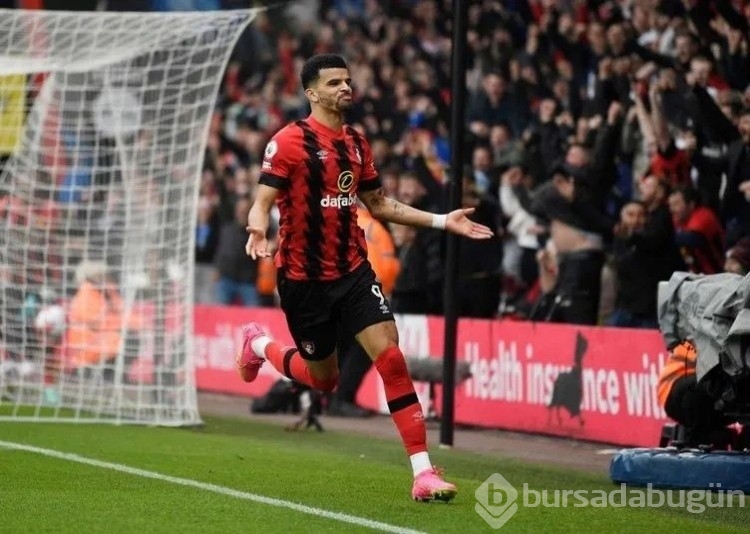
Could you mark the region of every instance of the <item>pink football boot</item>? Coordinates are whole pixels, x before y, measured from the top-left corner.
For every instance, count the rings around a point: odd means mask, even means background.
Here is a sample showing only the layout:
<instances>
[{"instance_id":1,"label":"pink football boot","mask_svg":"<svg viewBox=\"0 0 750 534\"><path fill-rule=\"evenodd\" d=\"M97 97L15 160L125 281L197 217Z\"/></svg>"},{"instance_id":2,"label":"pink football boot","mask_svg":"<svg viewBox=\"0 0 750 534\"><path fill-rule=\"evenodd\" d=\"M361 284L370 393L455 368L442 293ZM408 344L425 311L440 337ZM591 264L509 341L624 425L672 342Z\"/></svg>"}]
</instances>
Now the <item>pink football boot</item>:
<instances>
[{"instance_id":1,"label":"pink football boot","mask_svg":"<svg viewBox=\"0 0 750 534\"><path fill-rule=\"evenodd\" d=\"M243 334L243 345L241 350L236 357L236 363L239 374L243 381L247 382L251 382L255 380L263 363L265 362L265 358L259 356L252 350L252 342L259 337L267 335L256 323L250 322L242 328Z\"/></svg>"},{"instance_id":2,"label":"pink football boot","mask_svg":"<svg viewBox=\"0 0 750 534\"><path fill-rule=\"evenodd\" d=\"M448 502L456 496L457 492L456 486L447 482L442 479L442 471L434 467L421 472L415 479L412 490L412 497L415 501L424 502L435 500Z\"/></svg>"}]
</instances>

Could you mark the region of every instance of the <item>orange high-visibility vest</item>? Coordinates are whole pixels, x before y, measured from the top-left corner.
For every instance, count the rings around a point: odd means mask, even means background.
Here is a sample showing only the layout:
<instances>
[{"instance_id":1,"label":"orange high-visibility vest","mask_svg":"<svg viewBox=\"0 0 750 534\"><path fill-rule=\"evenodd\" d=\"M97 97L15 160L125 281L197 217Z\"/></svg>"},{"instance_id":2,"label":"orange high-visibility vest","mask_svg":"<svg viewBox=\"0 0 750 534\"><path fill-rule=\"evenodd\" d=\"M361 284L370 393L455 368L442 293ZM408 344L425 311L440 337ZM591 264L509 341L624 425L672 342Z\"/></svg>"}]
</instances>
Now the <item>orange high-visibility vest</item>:
<instances>
[{"instance_id":1,"label":"orange high-visibility vest","mask_svg":"<svg viewBox=\"0 0 750 534\"><path fill-rule=\"evenodd\" d=\"M374 219L368 210L363 208L357 208L357 223L364 232L367 245L367 256L378 281L382 284L384 295L389 296L392 292L400 270L400 262L396 255L395 247L390 233L378 220Z\"/></svg>"},{"instance_id":2,"label":"orange high-visibility vest","mask_svg":"<svg viewBox=\"0 0 750 534\"><path fill-rule=\"evenodd\" d=\"M685 341L675 347L670 354L668 359L660 373L657 391L657 395L660 406L664 407L667 399L675 382L680 378L696 374L696 363L697 353L693 344L689 341Z\"/></svg>"},{"instance_id":3,"label":"orange high-visibility vest","mask_svg":"<svg viewBox=\"0 0 750 534\"><path fill-rule=\"evenodd\" d=\"M63 345L68 365L72 367L91 365L110 360L118 354L121 338L123 304L117 289L112 286L103 288L86 281L80 287L70 303L68 313L68 324ZM141 325L138 316L129 316L127 320L127 329L134 330L140 329Z\"/></svg>"},{"instance_id":4,"label":"orange high-visibility vest","mask_svg":"<svg viewBox=\"0 0 750 534\"><path fill-rule=\"evenodd\" d=\"M257 272L256 287L260 295L273 295L276 289L276 268L272 257L267 257L258 259Z\"/></svg>"}]
</instances>

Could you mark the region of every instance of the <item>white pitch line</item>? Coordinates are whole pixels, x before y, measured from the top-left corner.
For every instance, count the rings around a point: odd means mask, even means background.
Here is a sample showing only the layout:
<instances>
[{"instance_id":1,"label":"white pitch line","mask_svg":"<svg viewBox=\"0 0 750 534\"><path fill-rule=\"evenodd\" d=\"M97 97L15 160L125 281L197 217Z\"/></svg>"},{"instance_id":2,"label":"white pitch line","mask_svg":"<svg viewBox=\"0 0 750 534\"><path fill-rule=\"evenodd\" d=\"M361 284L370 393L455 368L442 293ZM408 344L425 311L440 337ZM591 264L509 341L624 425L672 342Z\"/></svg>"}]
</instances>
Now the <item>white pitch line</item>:
<instances>
[{"instance_id":1,"label":"white pitch line","mask_svg":"<svg viewBox=\"0 0 750 534\"><path fill-rule=\"evenodd\" d=\"M18 443L4 441L0 440L0 448L29 452L45 456L69 461L142 477L199 489L223 495L296 511L302 513L369 528L379 531L397 534L424 534L423 532L347 514L327 510L247 492L212 484L189 479L181 478L136 468L121 464L106 462L74 454Z\"/></svg>"}]
</instances>

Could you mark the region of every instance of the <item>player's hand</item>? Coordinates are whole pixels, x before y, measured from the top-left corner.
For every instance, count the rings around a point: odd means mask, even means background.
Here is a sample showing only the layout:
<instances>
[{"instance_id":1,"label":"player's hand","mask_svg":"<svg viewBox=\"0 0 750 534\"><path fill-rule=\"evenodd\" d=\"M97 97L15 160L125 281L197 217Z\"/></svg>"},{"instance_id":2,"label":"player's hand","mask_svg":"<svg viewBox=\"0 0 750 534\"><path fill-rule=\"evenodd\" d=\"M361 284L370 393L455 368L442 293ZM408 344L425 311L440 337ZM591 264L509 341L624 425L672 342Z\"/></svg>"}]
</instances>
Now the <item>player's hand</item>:
<instances>
[{"instance_id":1,"label":"player's hand","mask_svg":"<svg viewBox=\"0 0 750 534\"><path fill-rule=\"evenodd\" d=\"M268 241L263 231L259 229L247 226L246 230L249 234L249 236L245 247L246 253L249 256L254 260L261 258L268 257L271 255L268 249Z\"/></svg>"},{"instance_id":2,"label":"player's hand","mask_svg":"<svg viewBox=\"0 0 750 534\"><path fill-rule=\"evenodd\" d=\"M467 216L475 212L475 208L465 208L456 210L448 213L446 221L446 230L473 239L486 239L490 238L494 235L491 229L483 225L473 222Z\"/></svg>"}]
</instances>

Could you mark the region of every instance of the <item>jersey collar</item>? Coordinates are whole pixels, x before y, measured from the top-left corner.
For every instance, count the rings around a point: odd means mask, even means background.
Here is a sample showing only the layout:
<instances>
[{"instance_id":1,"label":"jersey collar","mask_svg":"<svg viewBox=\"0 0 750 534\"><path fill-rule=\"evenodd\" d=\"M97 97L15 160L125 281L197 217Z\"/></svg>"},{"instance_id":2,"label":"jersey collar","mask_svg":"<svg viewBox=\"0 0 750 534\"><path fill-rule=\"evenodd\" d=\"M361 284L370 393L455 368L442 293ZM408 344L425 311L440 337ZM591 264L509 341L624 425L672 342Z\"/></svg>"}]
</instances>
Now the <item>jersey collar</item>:
<instances>
[{"instance_id":1,"label":"jersey collar","mask_svg":"<svg viewBox=\"0 0 750 534\"><path fill-rule=\"evenodd\" d=\"M314 130L327 135L334 138L339 139L343 138L345 133L345 127L342 127L341 130L337 131L318 121L311 115L306 119L310 123Z\"/></svg>"}]
</instances>

